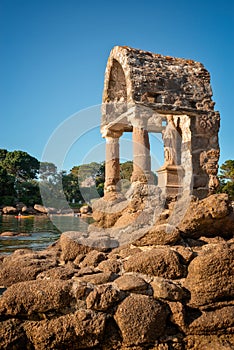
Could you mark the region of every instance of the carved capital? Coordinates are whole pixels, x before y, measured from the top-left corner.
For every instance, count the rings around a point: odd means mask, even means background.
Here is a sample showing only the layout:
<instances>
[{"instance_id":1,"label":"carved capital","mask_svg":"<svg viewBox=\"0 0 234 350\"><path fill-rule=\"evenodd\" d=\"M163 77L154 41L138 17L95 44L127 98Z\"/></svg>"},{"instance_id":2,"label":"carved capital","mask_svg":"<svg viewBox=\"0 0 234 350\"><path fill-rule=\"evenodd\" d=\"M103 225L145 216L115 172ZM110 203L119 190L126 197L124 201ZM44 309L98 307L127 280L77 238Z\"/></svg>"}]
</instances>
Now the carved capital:
<instances>
[{"instance_id":1,"label":"carved capital","mask_svg":"<svg viewBox=\"0 0 234 350\"><path fill-rule=\"evenodd\" d=\"M123 132L122 130L112 130L108 128L105 126L104 126L101 131L103 139L104 138L110 138L117 139L122 136Z\"/></svg>"}]
</instances>

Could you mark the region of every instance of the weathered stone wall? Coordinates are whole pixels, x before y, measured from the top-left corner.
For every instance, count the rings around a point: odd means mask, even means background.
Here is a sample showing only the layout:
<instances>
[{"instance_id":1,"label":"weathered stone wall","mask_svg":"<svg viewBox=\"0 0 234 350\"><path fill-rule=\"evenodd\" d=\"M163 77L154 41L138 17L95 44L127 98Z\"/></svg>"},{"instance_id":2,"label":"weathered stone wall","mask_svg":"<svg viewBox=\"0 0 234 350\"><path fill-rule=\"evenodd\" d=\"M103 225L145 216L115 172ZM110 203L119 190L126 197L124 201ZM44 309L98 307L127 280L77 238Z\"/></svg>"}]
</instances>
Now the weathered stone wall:
<instances>
[{"instance_id":1,"label":"weathered stone wall","mask_svg":"<svg viewBox=\"0 0 234 350\"><path fill-rule=\"evenodd\" d=\"M193 112L197 113L210 112L214 111L214 103L212 100L212 90L210 84L210 76L208 72L201 63L191 60L160 55L127 47L116 46L111 52L106 69L104 90L103 97L103 104L110 101L123 102L123 88L126 84L126 89L127 101L133 103L140 102L150 105L159 111L178 111L181 113ZM112 93L113 80L121 82L121 87L119 95ZM122 72L116 63L117 61L122 66ZM124 82L123 71L125 76L125 84ZM118 75L116 65L118 68Z\"/></svg>"}]
</instances>

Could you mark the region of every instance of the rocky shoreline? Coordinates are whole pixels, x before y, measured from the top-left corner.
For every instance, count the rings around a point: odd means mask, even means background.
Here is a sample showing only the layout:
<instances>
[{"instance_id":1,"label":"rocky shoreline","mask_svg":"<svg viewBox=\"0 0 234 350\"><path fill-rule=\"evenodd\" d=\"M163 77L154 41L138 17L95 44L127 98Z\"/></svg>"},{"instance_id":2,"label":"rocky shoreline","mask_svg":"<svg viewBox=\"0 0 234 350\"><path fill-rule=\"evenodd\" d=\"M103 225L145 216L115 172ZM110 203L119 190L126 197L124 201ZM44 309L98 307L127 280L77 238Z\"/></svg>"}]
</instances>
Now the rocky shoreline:
<instances>
[{"instance_id":1,"label":"rocky shoreline","mask_svg":"<svg viewBox=\"0 0 234 350\"><path fill-rule=\"evenodd\" d=\"M71 209L72 208L66 209L58 209L50 207L46 207L40 204L36 204L32 207L28 207L23 203L18 203L17 205L13 206L6 206L4 205L0 206L0 215L14 215L18 214L23 215L61 215L82 215L87 216L91 214L91 209L88 205L84 205L79 208Z\"/></svg>"},{"instance_id":2,"label":"rocky shoreline","mask_svg":"<svg viewBox=\"0 0 234 350\"><path fill-rule=\"evenodd\" d=\"M95 233L94 227L85 238L83 232L64 232L58 241L43 251L37 252L27 249L15 251L12 255L0 257L0 283L2 295L0 299L0 319L1 323L0 342L0 349L14 349L43 350L47 349L140 350L181 350L192 349L225 350L234 349L234 280L233 276L234 246L234 215L233 208L226 195L220 194L192 203L176 231L168 233L166 226L155 227L134 242L118 247L107 243L108 237L101 236L100 244L93 244Z\"/></svg>"}]
</instances>

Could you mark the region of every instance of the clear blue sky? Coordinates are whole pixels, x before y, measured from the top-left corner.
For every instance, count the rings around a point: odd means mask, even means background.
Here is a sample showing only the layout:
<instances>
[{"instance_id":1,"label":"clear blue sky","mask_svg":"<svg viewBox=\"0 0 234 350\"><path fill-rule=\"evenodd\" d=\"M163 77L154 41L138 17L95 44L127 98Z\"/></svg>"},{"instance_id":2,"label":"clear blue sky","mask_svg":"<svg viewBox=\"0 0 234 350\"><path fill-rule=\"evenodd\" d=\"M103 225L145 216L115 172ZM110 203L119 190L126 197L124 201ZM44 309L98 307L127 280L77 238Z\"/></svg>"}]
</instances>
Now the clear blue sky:
<instances>
[{"instance_id":1,"label":"clear blue sky","mask_svg":"<svg viewBox=\"0 0 234 350\"><path fill-rule=\"evenodd\" d=\"M0 107L1 127L0 148L24 150L40 160L44 147L56 128L70 116L83 109L101 103L105 66L110 51L114 45L125 45L162 54L193 59L202 62L210 72L216 110L220 110L221 116L220 144L221 148L221 163L227 159L234 159L234 95L233 91L234 73L233 65L234 55L234 2L227 0L220 1L198 0L194 1L174 0L163 1L151 0L140 1L134 0L103 1L57 0L0 0ZM82 146L74 147L64 164L67 169L81 162L90 150L102 141L97 128L82 139ZM80 117L80 123L85 122Z\"/></svg>"}]
</instances>

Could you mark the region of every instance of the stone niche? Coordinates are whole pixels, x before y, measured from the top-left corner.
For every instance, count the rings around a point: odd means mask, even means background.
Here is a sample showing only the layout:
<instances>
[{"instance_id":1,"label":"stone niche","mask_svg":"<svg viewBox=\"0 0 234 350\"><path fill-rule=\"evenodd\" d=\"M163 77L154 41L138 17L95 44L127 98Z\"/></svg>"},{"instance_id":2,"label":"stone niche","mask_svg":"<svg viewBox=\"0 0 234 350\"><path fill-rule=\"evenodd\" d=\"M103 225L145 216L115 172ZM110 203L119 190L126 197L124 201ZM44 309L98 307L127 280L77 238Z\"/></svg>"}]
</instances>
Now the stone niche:
<instances>
[{"instance_id":1,"label":"stone niche","mask_svg":"<svg viewBox=\"0 0 234 350\"><path fill-rule=\"evenodd\" d=\"M186 192L201 199L214 192L219 184L217 177L219 153L218 135L220 120L219 112L213 110L215 104L212 100L212 92L209 73L201 63L192 60L165 56L127 47L116 46L111 51L106 68L104 86L102 110L101 133L106 139L106 164L105 197L119 191L118 185L120 178L119 156L120 158L119 139L124 132L132 132L133 152L133 171L131 179L132 184L152 184L154 178L151 169L150 146L148 132L162 133L164 144L164 165L157 171L158 181L158 187L162 190L166 197L175 197Z\"/></svg>"}]
</instances>

